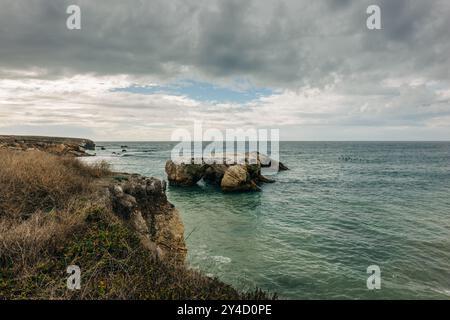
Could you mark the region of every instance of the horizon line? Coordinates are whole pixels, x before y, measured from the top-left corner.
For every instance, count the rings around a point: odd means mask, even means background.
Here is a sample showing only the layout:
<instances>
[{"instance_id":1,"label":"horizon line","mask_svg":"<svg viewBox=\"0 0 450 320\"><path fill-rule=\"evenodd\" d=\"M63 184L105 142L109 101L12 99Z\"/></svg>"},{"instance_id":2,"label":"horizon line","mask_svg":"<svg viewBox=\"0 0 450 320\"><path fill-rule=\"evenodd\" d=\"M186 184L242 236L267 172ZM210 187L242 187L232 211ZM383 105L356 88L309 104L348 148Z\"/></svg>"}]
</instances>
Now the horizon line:
<instances>
[{"instance_id":1,"label":"horizon line","mask_svg":"<svg viewBox=\"0 0 450 320\"><path fill-rule=\"evenodd\" d=\"M450 140L279 140L279 142L450 142ZM163 142L165 143L170 142L177 143L184 142L188 142L190 141L168 140L97 140L89 139L95 142L155 142ZM192 140L191 143L196 142L251 142L247 140L220 140L216 141L212 140Z\"/></svg>"}]
</instances>

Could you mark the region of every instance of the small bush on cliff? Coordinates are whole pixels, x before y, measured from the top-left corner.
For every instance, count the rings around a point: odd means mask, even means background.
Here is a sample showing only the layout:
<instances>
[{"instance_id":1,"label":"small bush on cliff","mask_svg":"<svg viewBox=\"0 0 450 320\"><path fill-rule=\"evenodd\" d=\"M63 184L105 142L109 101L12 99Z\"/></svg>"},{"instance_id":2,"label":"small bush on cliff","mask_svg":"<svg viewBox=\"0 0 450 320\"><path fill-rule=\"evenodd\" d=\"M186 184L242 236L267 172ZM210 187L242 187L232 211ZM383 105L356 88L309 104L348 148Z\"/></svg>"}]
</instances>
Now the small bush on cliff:
<instances>
[{"instance_id":1,"label":"small bush on cliff","mask_svg":"<svg viewBox=\"0 0 450 320\"><path fill-rule=\"evenodd\" d=\"M78 160L58 157L39 152L22 152L0 151L0 299L247 299L260 299L267 298L266 294L259 291L243 294L216 279L212 279L201 274L169 261L155 260L148 250L144 249L136 234L100 200L96 192L97 180L109 174L109 169L105 163L89 167ZM68 290L66 286L66 267L74 264L82 267L82 289L74 291Z\"/></svg>"}]
</instances>

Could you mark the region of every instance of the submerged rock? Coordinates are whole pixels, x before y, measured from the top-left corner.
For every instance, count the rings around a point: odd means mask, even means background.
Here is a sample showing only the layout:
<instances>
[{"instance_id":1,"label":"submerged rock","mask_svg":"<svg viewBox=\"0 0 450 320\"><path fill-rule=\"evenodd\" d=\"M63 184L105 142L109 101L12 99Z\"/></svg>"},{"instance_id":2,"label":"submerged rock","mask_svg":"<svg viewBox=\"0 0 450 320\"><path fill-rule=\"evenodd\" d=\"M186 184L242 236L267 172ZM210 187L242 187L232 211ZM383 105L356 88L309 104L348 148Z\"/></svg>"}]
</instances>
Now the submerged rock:
<instances>
[{"instance_id":1,"label":"submerged rock","mask_svg":"<svg viewBox=\"0 0 450 320\"><path fill-rule=\"evenodd\" d=\"M236 154L226 157L222 156L198 159L182 159L177 162L171 160L167 160L165 168L168 178L169 184L177 186L192 186L202 179L206 182L220 186L224 192L247 191L260 191L258 184L265 183L272 183L275 181L266 177L261 174L261 168L273 167L277 170L289 170L282 162L277 162L269 157L258 153L247 153L245 154Z\"/></svg>"},{"instance_id":2,"label":"submerged rock","mask_svg":"<svg viewBox=\"0 0 450 320\"><path fill-rule=\"evenodd\" d=\"M255 157L255 155L258 159L262 167L264 168L273 166L274 167L278 167L278 170L281 171L290 170L282 163L272 159L268 156L260 153L258 152L253 152L249 154Z\"/></svg>"}]
</instances>

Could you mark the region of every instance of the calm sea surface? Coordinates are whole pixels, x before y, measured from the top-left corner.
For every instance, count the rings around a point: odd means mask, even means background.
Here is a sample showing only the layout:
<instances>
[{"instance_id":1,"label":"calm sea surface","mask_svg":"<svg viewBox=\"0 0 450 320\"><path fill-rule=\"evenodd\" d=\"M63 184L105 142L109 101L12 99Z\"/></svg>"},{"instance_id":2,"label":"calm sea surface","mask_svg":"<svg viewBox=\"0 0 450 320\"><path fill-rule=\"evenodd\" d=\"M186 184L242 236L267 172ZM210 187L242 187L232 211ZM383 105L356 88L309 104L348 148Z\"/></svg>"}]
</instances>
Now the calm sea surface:
<instances>
[{"instance_id":1,"label":"calm sea surface","mask_svg":"<svg viewBox=\"0 0 450 320\"><path fill-rule=\"evenodd\" d=\"M168 197L181 211L187 239L190 265L244 290L257 287L277 293L282 298L318 299L393 298L450 298L450 143L444 142L403 143L391 142L281 142L280 147L281 160L291 169L274 176L277 183L263 185L263 191L258 193L224 194L215 188L200 183L198 187L186 188L168 187ZM141 174L166 179L164 165L175 142L98 142L107 150L96 150L97 156L86 161L108 160L115 170ZM367 267L371 265L378 265L381 270L381 290L367 290ZM126 152L122 152L121 145L127 145Z\"/></svg>"}]
</instances>

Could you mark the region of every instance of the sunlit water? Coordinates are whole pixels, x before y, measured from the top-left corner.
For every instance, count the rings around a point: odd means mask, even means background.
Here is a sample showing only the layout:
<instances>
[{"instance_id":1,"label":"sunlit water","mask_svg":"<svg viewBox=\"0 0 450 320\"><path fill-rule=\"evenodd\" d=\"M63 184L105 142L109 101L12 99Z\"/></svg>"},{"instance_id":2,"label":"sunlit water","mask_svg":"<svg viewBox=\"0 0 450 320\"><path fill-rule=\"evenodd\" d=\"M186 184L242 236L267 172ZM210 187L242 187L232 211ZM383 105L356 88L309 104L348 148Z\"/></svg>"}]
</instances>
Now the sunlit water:
<instances>
[{"instance_id":1,"label":"sunlit water","mask_svg":"<svg viewBox=\"0 0 450 320\"><path fill-rule=\"evenodd\" d=\"M189 188L168 188L168 198L181 210L188 244L190 265L244 290L257 287L276 293L282 298L324 298L328 299L347 298L433 298L448 299L450 295L450 143L283 142L280 147L281 160L291 169L275 176L277 183L264 185L261 193L224 194L216 188L205 185ZM115 170L142 174L165 179L164 166L175 143L165 142L131 143L99 143L107 150L97 150L97 157L91 157L88 161L104 159L110 162ZM366 285L368 265L378 265L381 270L381 290L368 290ZM126 152L122 152L121 145L127 145Z\"/></svg>"}]
</instances>

